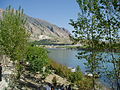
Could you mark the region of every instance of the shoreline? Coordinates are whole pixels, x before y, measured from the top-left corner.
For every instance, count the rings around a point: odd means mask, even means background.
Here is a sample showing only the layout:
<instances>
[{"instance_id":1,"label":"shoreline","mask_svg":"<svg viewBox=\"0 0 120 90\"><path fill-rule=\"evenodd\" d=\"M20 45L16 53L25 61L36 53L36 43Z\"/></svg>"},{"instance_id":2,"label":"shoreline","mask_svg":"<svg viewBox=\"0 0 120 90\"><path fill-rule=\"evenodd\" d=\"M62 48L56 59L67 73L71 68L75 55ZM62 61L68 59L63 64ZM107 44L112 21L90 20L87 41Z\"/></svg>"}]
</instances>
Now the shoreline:
<instances>
[{"instance_id":1,"label":"shoreline","mask_svg":"<svg viewBox=\"0 0 120 90\"><path fill-rule=\"evenodd\" d=\"M77 45L37 45L35 46L40 47L49 48L47 49L51 48L55 48L58 49L56 48L61 49L68 49L81 50L91 51L100 52L109 52L120 53L120 50L118 49L111 49L105 48L101 49L93 48L86 47L79 44Z\"/></svg>"},{"instance_id":2,"label":"shoreline","mask_svg":"<svg viewBox=\"0 0 120 90\"><path fill-rule=\"evenodd\" d=\"M109 86L105 85L104 83L100 81L100 82L104 85L101 86L105 86L105 87L109 89L107 90L110 90ZM64 64L57 62L59 61L53 60L56 62L65 66L67 65L65 65ZM60 48L54 48L53 47L53 51L54 49L56 50L54 51L58 51L55 49L62 49ZM70 66L66 66L68 67L70 67ZM84 74L83 70L82 71ZM100 78L98 79L100 80ZM106 81L105 83L107 83ZM55 58L54 57L54 59L55 59ZM72 69L72 66L71 67ZM74 66L74 68L75 68L75 67Z\"/></svg>"}]
</instances>

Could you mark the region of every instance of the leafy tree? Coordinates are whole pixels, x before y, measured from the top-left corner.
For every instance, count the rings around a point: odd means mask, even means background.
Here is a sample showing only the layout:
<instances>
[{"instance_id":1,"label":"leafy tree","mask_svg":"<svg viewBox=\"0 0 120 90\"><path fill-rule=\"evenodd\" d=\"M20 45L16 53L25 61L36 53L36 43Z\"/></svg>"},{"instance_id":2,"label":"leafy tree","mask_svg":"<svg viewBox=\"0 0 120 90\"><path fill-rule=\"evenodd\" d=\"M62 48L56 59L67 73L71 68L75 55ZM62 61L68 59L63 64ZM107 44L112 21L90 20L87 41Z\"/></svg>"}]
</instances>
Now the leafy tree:
<instances>
[{"instance_id":1,"label":"leafy tree","mask_svg":"<svg viewBox=\"0 0 120 90\"><path fill-rule=\"evenodd\" d=\"M75 37L79 40L85 45L87 45L87 47L92 48L89 51L91 52L85 51L83 51L79 53L78 58L81 59L83 58L88 62L84 64L87 66L87 72L91 73L92 75L93 73L92 81L93 79L93 87L95 90L95 75L98 71L100 67L100 63L98 58L97 56L98 52L92 49L95 48L98 49L100 48L95 45L98 45L99 42L102 37L101 35L100 35L102 31L97 28L98 24L99 26L99 21L96 17L96 14L91 14L93 15L89 16L90 13L88 11L88 13L84 15L85 14L79 14L79 17L77 21L73 21L72 19L70 24L73 26L74 26L75 30L73 32L75 33Z\"/></svg>"},{"instance_id":2,"label":"leafy tree","mask_svg":"<svg viewBox=\"0 0 120 90\"><path fill-rule=\"evenodd\" d=\"M84 40L85 43L84 44L89 46L89 48L98 49L105 49L107 48L111 53L112 51L111 57L112 55L112 60L105 60L103 57L103 61L112 63L114 68L113 69L110 73L116 80L117 84L117 88L118 90L120 86L119 83L119 70L120 66L118 65L120 61L119 59L115 58L114 53L114 43L115 45L119 42L116 40L119 40L119 34L118 34L120 26L120 17L119 19L120 12L120 4L119 0L77 0L78 3L80 7L81 12L79 16L77 21L73 21L72 19L70 25L74 26L75 30L74 31L75 35L78 39L79 40ZM83 52L78 55L80 55L79 58L87 58L88 64L86 65L92 67L88 69L92 70L92 72L96 71L97 67L99 67L99 61L95 60L97 59L99 55L96 55L96 51L92 50L90 50L91 55L88 54L85 53L87 52ZM112 71L115 72L113 75ZM90 58L88 58L88 55L89 55ZM102 58L99 58L100 61ZM102 57L102 54L101 55Z\"/></svg>"},{"instance_id":3,"label":"leafy tree","mask_svg":"<svg viewBox=\"0 0 120 90\"><path fill-rule=\"evenodd\" d=\"M25 25L26 19L24 17L23 9L19 8L19 10L15 10L13 7L12 9L10 5L3 13L2 15L2 19L0 21L0 50L2 51L2 55L3 54L10 58L10 60L11 60L16 63L15 64L18 74L18 78L19 78L21 73L22 67L22 65L20 64L24 59L26 55L26 48L28 43L27 42L29 36L26 29L24 25Z\"/></svg>"},{"instance_id":4,"label":"leafy tree","mask_svg":"<svg viewBox=\"0 0 120 90\"><path fill-rule=\"evenodd\" d=\"M120 55L117 56L115 55L116 49L115 45L116 46L119 42L120 43L119 41L118 41L120 37L119 32L120 25L120 21L119 21L120 19L118 18L117 17L114 13L111 12L106 9L105 12L105 13L103 17L104 17L102 22L101 23L105 24L103 25L104 33L105 37L104 37L106 41L107 42L108 42L106 46L109 50L111 53L107 53L109 54L105 56L108 56L112 58L103 59L104 63L108 63L112 64L113 67L112 70L108 70L107 68L106 75L109 79L110 81L111 79L111 85L114 90L116 88L118 90L120 89L120 84L119 79L120 81L119 77L120 73L119 69L120 71L120 67L119 65L120 59L117 57L120 57ZM120 46L117 46L117 50L118 48L119 50ZM114 81L116 82L113 82Z\"/></svg>"}]
</instances>

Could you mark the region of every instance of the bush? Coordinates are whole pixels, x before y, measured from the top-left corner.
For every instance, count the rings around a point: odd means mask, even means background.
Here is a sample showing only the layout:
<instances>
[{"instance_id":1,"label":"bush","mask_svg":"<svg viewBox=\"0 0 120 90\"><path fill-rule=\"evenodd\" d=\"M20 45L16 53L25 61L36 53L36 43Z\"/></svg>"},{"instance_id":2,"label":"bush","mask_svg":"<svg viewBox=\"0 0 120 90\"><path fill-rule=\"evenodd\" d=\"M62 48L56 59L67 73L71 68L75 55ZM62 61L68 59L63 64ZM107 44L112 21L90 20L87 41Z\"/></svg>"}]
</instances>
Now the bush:
<instances>
[{"instance_id":1,"label":"bush","mask_svg":"<svg viewBox=\"0 0 120 90\"><path fill-rule=\"evenodd\" d=\"M72 83L76 83L74 82L79 81L83 79L83 75L82 72L71 72L70 76L69 77L69 78Z\"/></svg>"},{"instance_id":2,"label":"bush","mask_svg":"<svg viewBox=\"0 0 120 90\"><path fill-rule=\"evenodd\" d=\"M39 47L32 46L28 47L27 57L26 60L28 61L30 65L30 69L34 72L39 72L37 71L42 72L43 67L47 65L48 65L49 61L48 58L48 54L46 49Z\"/></svg>"}]
</instances>

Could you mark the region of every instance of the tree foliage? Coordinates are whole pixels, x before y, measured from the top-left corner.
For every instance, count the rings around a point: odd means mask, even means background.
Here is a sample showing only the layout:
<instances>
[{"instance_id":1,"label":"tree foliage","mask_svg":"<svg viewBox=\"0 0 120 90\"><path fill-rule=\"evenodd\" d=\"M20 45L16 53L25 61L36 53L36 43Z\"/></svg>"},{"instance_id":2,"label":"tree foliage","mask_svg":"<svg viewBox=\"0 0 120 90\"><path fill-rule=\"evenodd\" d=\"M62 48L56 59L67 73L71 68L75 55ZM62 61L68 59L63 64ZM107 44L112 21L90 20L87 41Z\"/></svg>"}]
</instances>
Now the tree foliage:
<instances>
[{"instance_id":1,"label":"tree foliage","mask_svg":"<svg viewBox=\"0 0 120 90\"><path fill-rule=\"evenodd\" d=\"M4 17L0 20L0 49L3 53L3 54L7 55L10 59L14 61L19 60L17 61L22 60L23 60L26 53L26 49L28 42L27 44L28 36L29 36L26 29L24 25L25 25L26 18L25 20L23 10L19 9L20 10L14 10L13 8L9 7L3 12L2 16Z\"/></svg>"},{"instance_id":2,"label":"tree foliage","mask_svg":"<svg viewBox=\"0 0 120 90\"><path fill-rule=\"evenodd\" d=\"M120 38L119 32L120 24L120 1L118 0L77 0L78 3L80 7L80 12L77 20L75 21L71 20L71 25L74 26L75 30L73 32L78 40L84 42L84 45L86 45L90 48L92 48L89 53L85 51L79 53L78 59L79 58L84 58L88 61L87 62L85 65L90 69L88 71L94 75L94 72L96 72L97 68L98 70L99 68L100 63L99 60L104 62L102 63L111 63L113 66L113 70L111 71L109 71L110 76L112 76L112 80L114 78L116 85L116 86L118 90L120 86L119 79L120 71L119 73L120 66L118 65L120 61L120 59L116 58L114 54L116 53L114 52L116 47L114 46L118 45ZM106 49L113 53L109 54L113 57L112 58L111 60L106 60L103 58L102 57L103 55L95 51L95 49L97 50L104 49L104 50ZM93 83L94 81L94 76L93 77ZM94 89L96 88L93 85ZM120 48L119 46L116 48ZM114 74L111 72L115 72ZM106 74L108 75L107 71ZM114 85L113 88L115 87Z\"/></svg>"},{"instance_id":3,"label":"tree foliage","mask_svg":"<svg viewBox=\"0 0 120 90\"><path fill-rule=\"evenodd\" d=\"M8 57L14 62L15 62L15 67L17 72L15 73L17 73L16 78L19 79L22 72L23 68L22 64L21 64L26 56L27 47L28 43L28 38L29 36L25 27L26 20L24 16L23 9L19 8L20 9L16 10L10 6L2 13L2 19L0 21L0 50L2 55L6 55Z\"/></svg>"}]
</instances>

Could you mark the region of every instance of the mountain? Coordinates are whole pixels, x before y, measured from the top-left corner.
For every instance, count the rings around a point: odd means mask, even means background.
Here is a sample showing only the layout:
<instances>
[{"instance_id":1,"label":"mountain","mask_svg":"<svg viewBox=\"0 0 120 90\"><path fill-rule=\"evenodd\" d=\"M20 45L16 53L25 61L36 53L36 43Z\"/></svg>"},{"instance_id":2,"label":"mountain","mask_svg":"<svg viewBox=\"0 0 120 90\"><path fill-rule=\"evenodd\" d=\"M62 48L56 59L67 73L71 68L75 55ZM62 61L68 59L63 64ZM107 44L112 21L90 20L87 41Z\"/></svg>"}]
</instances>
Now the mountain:
<instances>
[{"instance_id":1,"label":"mountain","mask_svg":"<svg viewBox=\"0 0 120 90\"><path fill-rule=\"evenodd\" d=\"M45 40L56 43L69 44L71 43L70 36L71 34L64 28L59 27L44 20L43 20L36 18L31 17L27 15L24 16L28 19L27 20L26 27L28 31L29 31L31 35L30 36L30 40L33 41L43 41ZM2 17L2 14L1 13L5 10L0 9L0 17Z\"/></svg>"},{"instance_id":2,"label":"mountain","mask_svg":"<svg viewBox=\"0 0 120 90\"><path fill-rule=\"evenodd\" d=\"M37 41L41 40L45 40L45 39L53 41L59 43L70 43L71 42L70 39L70 35L72 35L68 32L69 31L64 28L59 27L46 21L39 19L28 16L26 16L28 21L27 26L28 29L31 34L31 39L33 40L37 40Z\"/></svg>"}]
</instances>

